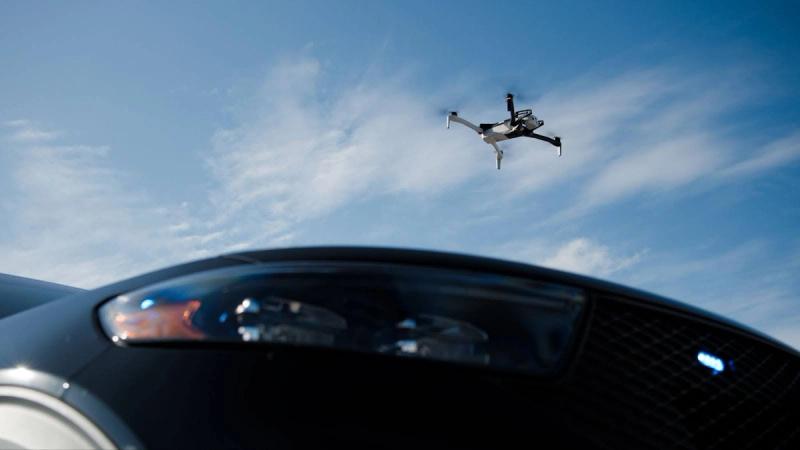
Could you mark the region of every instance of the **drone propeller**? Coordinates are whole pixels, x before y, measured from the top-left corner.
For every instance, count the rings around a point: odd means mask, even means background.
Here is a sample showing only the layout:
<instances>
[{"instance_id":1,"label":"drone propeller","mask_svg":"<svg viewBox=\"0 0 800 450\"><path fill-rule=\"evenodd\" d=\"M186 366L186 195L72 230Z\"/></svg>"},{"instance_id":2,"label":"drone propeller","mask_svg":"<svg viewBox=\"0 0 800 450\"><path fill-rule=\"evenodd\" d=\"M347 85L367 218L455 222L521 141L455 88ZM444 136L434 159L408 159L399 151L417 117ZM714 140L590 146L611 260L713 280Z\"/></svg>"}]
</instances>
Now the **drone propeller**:
<instances>
[{"instance_id":1,"label":"drone propeller","mask_svg":"<svg viewBox=\"0 0 800 450\"><path fill-rule=\"evenodd\" d=\"M434 105L439 115L448 113L451 111L461 111L466 107L473 103L473 97L464 93L460 93L453 92L440 96Z\"/></svg>"},{"instance_id":2,"label":"drone propeller","mask_svg":"<svg viewBox=\"0 0 800 450\"><path fill-rule=\"evenodd\" d=\"M502 91L497 93L498 95L508 93L513 93L516 101L527 108L527 103L534 101L541 95L533 90L530 83L518 82L511 82L503 82L497 83L502 87Z\"/></svg>"},{"instance_id":3,"label":"drone propeller","mask_svg":"<svg viewBox=\"0 0 800 450\"><path fill-rule=\"evenodd\" d=\"M450 112L454 112L459 110L459 108L446 107L436 108L436 114L437 116L446 115L450 113Z\"/></svg>"}]
</instances>

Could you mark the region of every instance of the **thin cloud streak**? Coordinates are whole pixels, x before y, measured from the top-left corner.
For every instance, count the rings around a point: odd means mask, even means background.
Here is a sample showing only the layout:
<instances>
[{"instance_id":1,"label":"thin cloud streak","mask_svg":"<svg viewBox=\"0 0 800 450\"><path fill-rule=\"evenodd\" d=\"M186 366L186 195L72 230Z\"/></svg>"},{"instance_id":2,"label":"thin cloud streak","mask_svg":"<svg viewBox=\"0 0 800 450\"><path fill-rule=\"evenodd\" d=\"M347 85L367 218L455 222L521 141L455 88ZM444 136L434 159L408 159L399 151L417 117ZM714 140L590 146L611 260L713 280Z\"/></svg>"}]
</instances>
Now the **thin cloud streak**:
<instances>
[{"instance_id":1,"label":"thin cloud streak","mask_svg":"<svg viewBox=\"0 0 800 450\"><path fill-rule=\"evenodd\" d=\"M720 172L719 177L724 179L748 176L786 165L800 158L800 132L796 132L767 144L762 148L759 147L755 149L754 156L731 165Z\"/></svg>"},{"instance_id":2,"label":"thin cloud streak","mask_svg":"<svg viewBox=\"0 0 800 450\"><path fill-rule=\"evenodd\" d=\"M606 278L615 278L625 271L635 267L648 253L648 249L643 249L631 254L624 254L595 239L582 236L569 239L556 244L550 239L535 238L530 240L518 240L505 243L489 253L501 258L514 260L560 270L578 273L583 275Z\"/></svg>"},{"instance_id":3,"label":"thin cloud streak","mask_svg":"<svg viewBox=\"0 0 800 450\"><path fill-rule=\"evenodd\" d=\"M643 251L630 256L623 257L612 255L611 251L607 246L599 244L586 238L582 237L571 240L557 249L554 254L541 262L544 266L583 274L598 277L605 277L636 264L645 252Z\"/></svg>"},{"instance_id":4,"label":"thin cloud streak","mask_svg":"<svg viewBox=\"0 0 800 450\"><path fill-rule=\"evenodd\" d=\"M14 131L8 138L11 142L32 144L37 143L46 142L54 140L60 136L59 132L45 130L38 127L26 119L17 119L3 122L4 127L12 129Z\"/></svg>"}]
</instances>

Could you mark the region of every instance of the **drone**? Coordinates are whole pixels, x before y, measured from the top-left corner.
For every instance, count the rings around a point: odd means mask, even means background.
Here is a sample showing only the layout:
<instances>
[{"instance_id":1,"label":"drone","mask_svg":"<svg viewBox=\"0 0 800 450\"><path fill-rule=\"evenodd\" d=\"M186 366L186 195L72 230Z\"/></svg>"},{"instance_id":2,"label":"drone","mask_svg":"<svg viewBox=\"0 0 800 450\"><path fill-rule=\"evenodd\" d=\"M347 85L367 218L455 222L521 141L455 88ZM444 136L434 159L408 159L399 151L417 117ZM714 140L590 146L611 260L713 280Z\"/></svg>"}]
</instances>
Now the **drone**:
<instances>
[{"instance_id":1,"label":"drone","mask_svg":"<svg viewBox=\"0 0 800 450\"><path fill-rule=\"evenodd\" d=\"M460 123L477 132L485 142L494 148L496 155L497 169L501 169L501 161L503 157L503 152L496 143L519 137L529 137L549 143L558 148L557 153L560 158L562 153L560 137L556 136L552 138L534 133L536 129L544 125L544 121L537 118L530 109L515 111L512 93L508 93L506 97L507 108L510 114L510 118L497 123L476 125L458 116L458 112L452 111L447 115L447 126L449 130L451 122Z\"/></svg>"}]
</instances>

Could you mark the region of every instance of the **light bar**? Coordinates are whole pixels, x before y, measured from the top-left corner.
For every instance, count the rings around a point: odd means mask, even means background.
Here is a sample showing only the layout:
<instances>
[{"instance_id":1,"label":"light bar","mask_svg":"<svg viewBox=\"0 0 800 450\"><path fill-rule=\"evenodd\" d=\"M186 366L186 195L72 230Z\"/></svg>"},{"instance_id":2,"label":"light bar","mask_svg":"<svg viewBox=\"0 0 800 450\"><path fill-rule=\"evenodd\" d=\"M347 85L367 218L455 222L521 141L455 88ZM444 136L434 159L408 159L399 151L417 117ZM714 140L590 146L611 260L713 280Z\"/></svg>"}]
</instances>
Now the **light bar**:
<instances>
[{"instance_id":1,"label":"light bar","mask_svg":"<svg viewBox=\"0 0 800 450\"><path fill-rule=\"evenodd\" d=\"M704 351L700 351L697 355L697 359L702 365L712 369L712 373L715 375L725 370L725 364L722 359Z\"/></svg>"},{"instance_id":2,"label":"light bar","mask_svg":"<svg viewBox=\"0 0 800 450\"><path fill-rule=\"evenodd\" d=\"M320 347L338 350L374 353L545 373L558 368L570 346L585 299L583 291L572 287L494 274L402 265L329 262L296 262L252 265L212 270L174 279L120 295L108 301L99 310L100 321L109 337L116 343L152 345L167 342L205 343L216 342Z\"/></svg>"}]
</instances>

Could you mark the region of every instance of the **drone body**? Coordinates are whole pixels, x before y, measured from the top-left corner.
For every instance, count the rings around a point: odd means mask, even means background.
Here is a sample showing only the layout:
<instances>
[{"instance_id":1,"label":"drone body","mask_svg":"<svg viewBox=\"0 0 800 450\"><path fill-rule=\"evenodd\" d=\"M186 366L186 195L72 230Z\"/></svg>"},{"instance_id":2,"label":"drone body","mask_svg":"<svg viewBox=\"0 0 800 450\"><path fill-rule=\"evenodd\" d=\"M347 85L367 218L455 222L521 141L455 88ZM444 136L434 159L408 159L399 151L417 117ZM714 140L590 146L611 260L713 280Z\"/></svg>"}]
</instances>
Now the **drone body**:
<instances>
[{"instance_id":1,"label":"drone body","mask_svg":"<svg viewBox=\"0 0 800 450\"><path fill-rule=\"evenodd\" d=\"M497 169L500 170L503 152L496 143L498 142L519 137L528 137L544 141L558 148L558 155L561 156L561 139L557 136L553 138L534 133L536 129L544 125L544 121L537 118L530 109L515 111L513 101L513 96L510 92L506 97L507 107L510 114L510 118L497 123L476 125L458 116L458 112L449 112L447 119L447 129L451 122L460 123L474 130L481 136L482 140L493 147L496 153Z\"/></svg>"}]
</instances>

